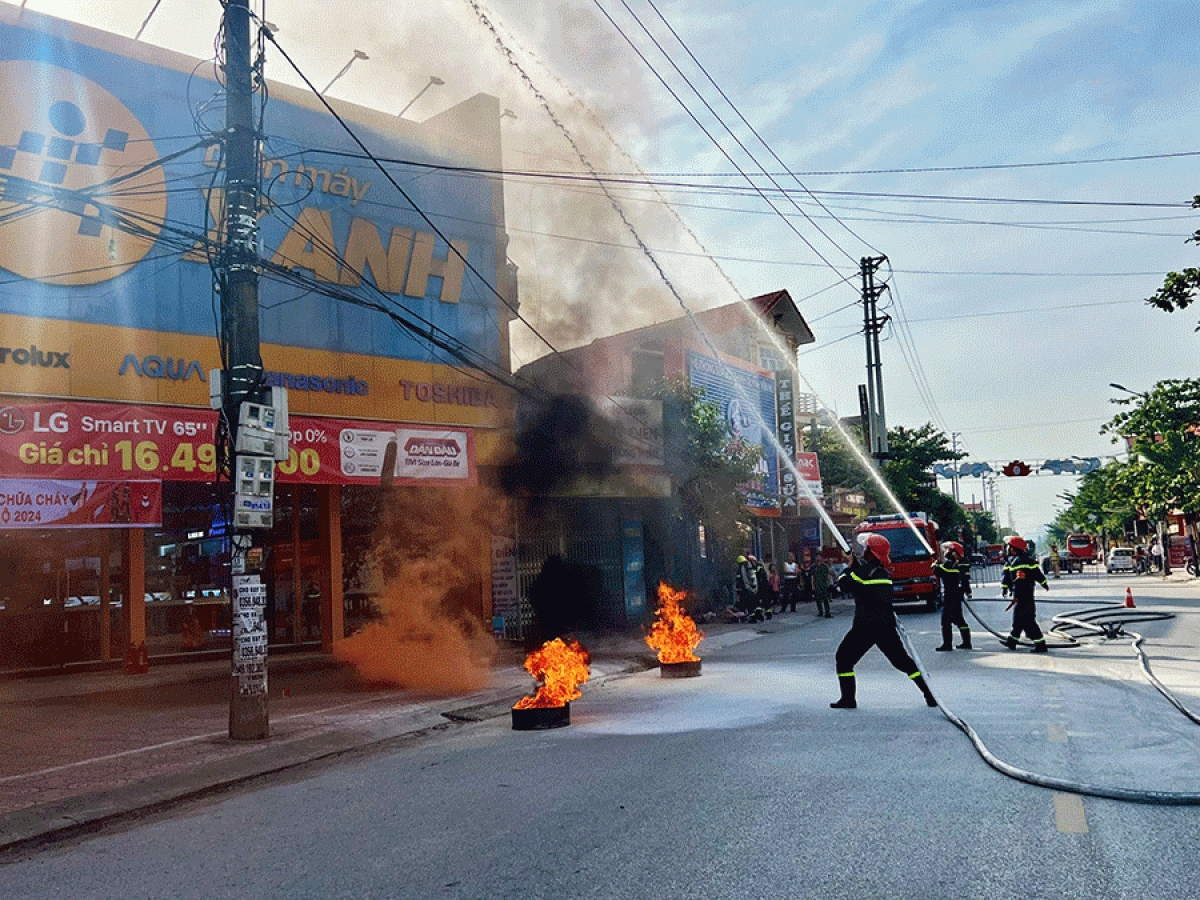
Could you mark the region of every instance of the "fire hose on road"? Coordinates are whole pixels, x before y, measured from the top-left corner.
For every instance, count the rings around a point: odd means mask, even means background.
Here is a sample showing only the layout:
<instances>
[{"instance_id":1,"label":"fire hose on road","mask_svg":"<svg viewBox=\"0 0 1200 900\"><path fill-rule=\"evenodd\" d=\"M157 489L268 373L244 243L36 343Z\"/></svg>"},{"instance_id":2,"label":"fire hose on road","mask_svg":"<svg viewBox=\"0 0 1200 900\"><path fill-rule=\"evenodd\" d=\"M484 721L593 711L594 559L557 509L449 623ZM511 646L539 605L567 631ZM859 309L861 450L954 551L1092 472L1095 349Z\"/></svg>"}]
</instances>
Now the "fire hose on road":
<instances>
[{"instance_id":1,"label":"fire hose on road","mask_svg":"<svg viewBox=\"0 0 1200 900\"><path fill-rule=\"evenodd\" d=\"M1016 780L1037 786L1065 792L1130 802L1163 805L1200 805L1200 793L1147 791L1077 782L1023 770L1000 759L991 752L973 728L939 700L938 707L946 718L966 735L985 762L997 771ZM1153 674L1141 645L1144 639L1142 635L1125 631L1123 626L1131 622L1160 620L1174 618L1173 614L1107 605L1054 617L1055 627L1049 632L1065 642L1054 646L1059 649L1084 646L1074 637L1062 628L1073 629L1108 640L1130 635L1142 670L1151 683L1181 712L1195 723L1200 724L1200 719L1175 698ZM929 675L903 627L898 628L903 642L929 683ZM964 601L972 615L987 631L1002 640L1001 635L985 623L968 601Z\"/></svg>"},{"instance_id":2,"label":"fire hose on road","mask_svg":"<svg viewBox=\"0 0 1200 900\"><path fill-rule=\"evenodd\" d=\"M1053 621L1108 639L1116 639L1123 636L1130 636L1134 638L1131 645L1138 657L1140 668L1153 686L1184 715L1196 724L1200 724L1200 718L1180 702L1151 671L1148 657L1142 648L1145 637L1135 632L1126 632L1123 626L1132 622L1161 620L1173 618L1173 614L1146 610L1133 609L1119 605L1107 605L1082 610L1072 614L1055 616Z\"/></svg>"}]
</instances>

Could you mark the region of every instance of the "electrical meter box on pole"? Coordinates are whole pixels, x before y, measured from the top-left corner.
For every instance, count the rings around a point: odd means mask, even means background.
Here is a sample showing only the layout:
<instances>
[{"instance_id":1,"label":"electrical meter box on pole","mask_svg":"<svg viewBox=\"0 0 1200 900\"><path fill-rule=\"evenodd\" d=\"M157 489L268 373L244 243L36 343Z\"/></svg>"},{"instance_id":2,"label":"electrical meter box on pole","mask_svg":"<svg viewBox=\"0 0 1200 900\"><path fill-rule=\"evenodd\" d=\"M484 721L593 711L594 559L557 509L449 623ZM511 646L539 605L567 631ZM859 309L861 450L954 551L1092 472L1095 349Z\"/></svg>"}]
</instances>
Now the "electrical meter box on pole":
<instances>
[{"instance_id":1,"label":"electrical meter box on pole","mask_svg":"<svg viewBox=\"0 0 1200 900\"><path fill-rule=\"evenodd\" d=\"M239 529L270 529L273 525L274 463L288 459L290 429L286 388L271 387L268 404L245 400L240 405L234 447L234 528ZM219 369L210 372L210 404L218 410L223 405L222 374Z\"/></svg>"}]
</instances>

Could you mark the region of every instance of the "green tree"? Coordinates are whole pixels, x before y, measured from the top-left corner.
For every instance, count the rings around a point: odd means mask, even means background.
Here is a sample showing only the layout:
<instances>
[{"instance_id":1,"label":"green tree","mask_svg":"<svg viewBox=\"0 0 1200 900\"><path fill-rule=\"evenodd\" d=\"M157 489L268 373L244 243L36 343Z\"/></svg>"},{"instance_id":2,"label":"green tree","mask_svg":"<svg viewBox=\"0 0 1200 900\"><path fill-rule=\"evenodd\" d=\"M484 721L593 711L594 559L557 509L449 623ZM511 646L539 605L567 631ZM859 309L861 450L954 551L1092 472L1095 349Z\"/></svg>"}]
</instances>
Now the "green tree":
<instances>
[{"instance_id":1,"label":"green tree","mask_svg":"<svg viewBox=\"0 0 1200 900\"><path fill-rule=\"evenodd\" d=\"M659 395L664 404L664 422L681 424L682 428L674 429L667 435L670 471L682 515L705 526L707 537L726 549L740 544L744 533L752 518L745 505L744 489L755 480L755 470L762 458L762 449L732 438L719 405L704 399L704 390L681 383L671 386Z\"/></svg>"},{"instance_id":2,"label":"green tree","mask_svg":"<svg viewBox=\"0 0 1200 900\"><path fill-rule=\"evenodd\" d=\"M835 487L862 492L876 509L884 509L890 507L885 496L859 456L850 448L838 430L832 427L825 427L814 430L806 432L808 448L819 455L822 483L828 488ZM862 436L858 428L853 426L847 429L850 440L860 449L863 443Z\"/></svg>"},{"instance_id":3,"label":"green tree","mask_svg":"<svg viewBox=\"0 0 1200 900\"><path fill-rule=\"evenodd\" d=\"M1130 496L1139 508L1160 521L1172 506L1191 516L1200 511L1200 380L1193 379L1159 381L1149 393L1113 401L1119 404L1132 406L1130 410L1117 415L1100 430L1130 440L1133 459L1124 474Z\"/></svg>"},{"instance_id":4,"label":"green tree","mask_svg":"<svg viewBox=\"0 0 1200 900\"><path fill-rule=\"evenodd\" d=\"M934 465L960 459L966 454L953 450L949 438L930 423L915 429L899 426L889 429L890 456L879 470L882 479L905 510L925 512L939 524L939 538L958 540L962 528L969 542L974 534L974 526L962 508L954 499L937 488ZM843 439L833 428L819 430L816 447L821 459L822 479L825 485L862 490L878 512L892 512L892 503L863 465L861 458L846 447ZM861 442L861 435L853 430L852 437Z\"/></svg>"},{"instance_id":5,"label":"green tree","mask_svg":"<svg viewBox=\"0 0 1200 900\"><path fill-rule=\"evenodd\" d=\"M966 517L974 537L976 544L991 544L999 542L993 514L990 512L979 510L966 511Z\"/></svg>"},{"instance_id":6,"label":"green tree","mask_svg":"<svg viewBox=\"0 0 1200 900\"><path fill-rule=\"evenodd\" d=\"M1048 528L1050 539L1063 546L1068 534L1083 532L1095 535L1123 533L1138 513L1129 489L1130 475L1126 470L1130 463L1113 461L1082 476L1074 493L1069 492L1061 496L1068 502L1066 508L1059 511L1054 521Z\"/></svg>"},{"instance_id":7,"label":"green tree","mask_svg":"<svg viewBox=\"0 0 1200 900\"><path fill-rule=\"evenodd\" d=\"M969 528L970 524L962 507L950 496L937 488L934 465L960 459L966 454L954 450L946 434L928 423L915 429L898 426L888 430L890 454L883 467L884 477L904 508L911 511L924 511L939 524L939 539L957 539L961 531Z\"/></svg>"},{"instance_id":8,"label":"green tree","mask_svg":"<svg viewBox=\"0 0 1200 900\"><path fill-rule=\"evenodd\" d=\"M1190 267L1180 272L1171 272L1165 277L1163 286L1146 301L1150 304L1168 312L1185 309L1200 295L1200 268ZM1200 229L1187 239L1188 243L1200 244ZM1200 194L1192 199L1192 209L1200 208ZM1200 330L1199 324L1196 330Z\"/></svg>"},{"instance_id":9,"label":"green tree","mask_svg":"<svg viewBox=\"0 0 1200 900\"><path fill-rule=\"evenodd\" d=\"M1124 499L1144 517L1162 525L1172 510L1182 511L1191 530L1200 514L1200 379L1160 380L1149 393L1113 401L1132 408L1117 415L1100 430L1130 441L1131 461L1118 469L1111 485L1114 496Z\"/></svg>"}]
</instances>

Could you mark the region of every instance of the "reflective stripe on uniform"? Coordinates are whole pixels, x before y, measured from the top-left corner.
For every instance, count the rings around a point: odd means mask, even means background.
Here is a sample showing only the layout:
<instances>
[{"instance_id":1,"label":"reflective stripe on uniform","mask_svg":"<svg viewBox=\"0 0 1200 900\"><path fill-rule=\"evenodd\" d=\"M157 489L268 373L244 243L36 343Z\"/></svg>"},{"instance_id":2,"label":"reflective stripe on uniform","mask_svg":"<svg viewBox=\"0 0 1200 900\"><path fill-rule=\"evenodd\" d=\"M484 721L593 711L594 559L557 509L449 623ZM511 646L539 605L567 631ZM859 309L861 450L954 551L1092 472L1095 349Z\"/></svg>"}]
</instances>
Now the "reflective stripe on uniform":
<instances>
[{"instance_id":1,"label":"reflective stripe on uniform","mask_svg":"<svg viewBox=\"0 0 1200 900\"><path fill-rule=\"evenodd\" d=\"M909 676L910 678L915 680L916 679L921 677L921 673L922 672L918 671Z\"/></svg>"},{"instance_id":2,"label":"reflective stripe on uniform","mask_svg":"<svg viewBox=\"0 0 1200 900\"><path fill-rule=\"evenodd\" d=\"M891 585L892 581L889 579L877 579L867 580L862 578L856 573L851 573L851 578L855 581L863 585Z\"/></svg>"},{"instance_id":3,"label":"reflective stripe on uniform","mask_svg":"<svg viewBox=\"0 0 1200 900\"><path fill-rule=\"evenodd\" d=\"M838 673L838 678L849 677L854 677L855 675L854 670L846 673Z\"/></svg>"}]
</instances>

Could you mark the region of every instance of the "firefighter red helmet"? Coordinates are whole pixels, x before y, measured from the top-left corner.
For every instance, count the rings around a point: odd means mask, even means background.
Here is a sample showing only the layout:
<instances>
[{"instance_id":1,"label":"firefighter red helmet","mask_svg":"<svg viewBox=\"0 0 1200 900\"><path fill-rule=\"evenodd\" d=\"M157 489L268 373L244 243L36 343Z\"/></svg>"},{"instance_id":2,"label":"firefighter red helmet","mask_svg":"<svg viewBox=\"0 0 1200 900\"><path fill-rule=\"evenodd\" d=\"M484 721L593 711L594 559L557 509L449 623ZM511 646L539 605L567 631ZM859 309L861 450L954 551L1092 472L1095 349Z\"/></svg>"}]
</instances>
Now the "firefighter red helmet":
<instances>
[{"instance_id":1,"label":"firefighter red helmet","mask_svg":"<svg viewBox=\"0 0 1200 900\"><path fill-rule=\"evenodd\" d=\"M865 531L857 536L854 552L861 561L868 552L874 559L882 565L886 567L890 565L890 542L880 534Z\"/></svg>"},{"instance_id":2,"label":"firefighter red helmet","mask_svg":"<svg viewBox=\"0 0 1200 900\"><path fill-rule=\"evenodd\" d=\"M965 550L962 544L954 541L946 541L941 544L943 553L948 555L952 552L956 554L960 559L965 557Z\"/></svg>"},{"instance_id":3,"label":"firefighter red helmet","mask_svg":"<svg viewBox=\"0 0 1200 900\"><path fill-rule=\"evenodd\" d=\"M1027 542L1019 536L1012 535L1005 538L1005 544L1008 549L1018 552L1025 552L1028 548Z\"/></svg>"}]
</instances>

